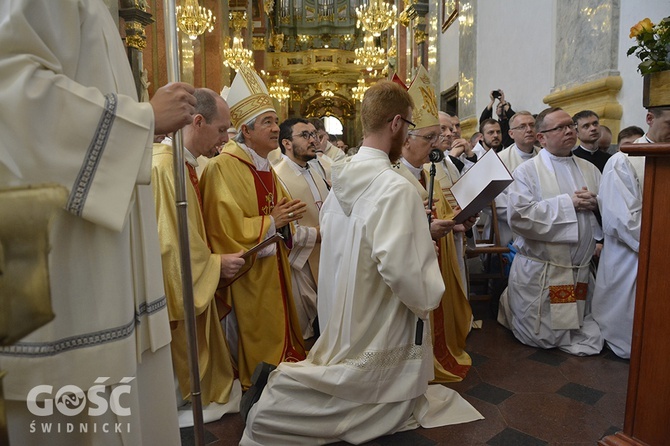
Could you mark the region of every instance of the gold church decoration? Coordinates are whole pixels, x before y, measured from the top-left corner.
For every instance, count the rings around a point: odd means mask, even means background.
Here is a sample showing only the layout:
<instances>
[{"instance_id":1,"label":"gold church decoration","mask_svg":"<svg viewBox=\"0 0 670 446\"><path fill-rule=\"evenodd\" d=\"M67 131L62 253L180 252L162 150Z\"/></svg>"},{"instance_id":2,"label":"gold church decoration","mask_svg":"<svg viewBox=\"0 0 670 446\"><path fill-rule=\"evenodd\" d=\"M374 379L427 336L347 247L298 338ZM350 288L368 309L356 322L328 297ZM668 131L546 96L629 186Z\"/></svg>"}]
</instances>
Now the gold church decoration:
<instances>
[{"instance_id":1,"label":"gold church decoration","mask_svg":"<svg viewBox=\"0 0 670 446\"><path fill-rule=\"evenodd\" d=\"M361 5L356 8L357 22L357 27L363 28L364 31L369 32L375 37L379 37L383 31L385 31L396 23L397 9L395 5L390 5L382 0L370 0L367 7Z\"/></svg>"},{"instance_id":2,"label":"gold church decoration","mask_svg":"<svg viewBox=\"0 0 670 446\"><path fill-rule=\"evenodd\" d=\"M364 43L363 47L355 49L355 58L354 63L363 67L368 71L372 71L376 67L383 65L386 62L384 49L376 46L374 40L373 34L367 31L363 39Z\"/></svg>"},{"instance_id":3,"label":"gold church decoration","mask_svg":"<svg viewBox=\"0 0 670 446\"><path fill-rule=\"evenodd\" d=\"M210 9L200 6L197 0L185 0L184 6L176 6L177 23L179 30L188 35L191 40L195 40L206 31L212 32L216 18Z\"/></svg>"},{"instance_id":4,"label":"gold church decoration","mask_svg":"<svg viewBox=\"0 0 670 446\"><path fill-rule=\"evenodd\" d=\"M241 34L241 30L247 27L247 19L246 12L240 12L236 11L230 13L229 17L231 26L233 33L232 43L231 47L223 49L223 64L227 67L231 68L237 71L242 64L246 64L253 67L254 64L252 51L243 47L244 40Z\"/></svg>"},{"instance_id":5,"label":"gold church decoration","mask_svg":"<svg viewBox=\"0 0 670 446\"><path fill-rule=\"evenodd\" d=\"M353 99L358 101L362 101L365 91L369 88L366 84L365 80L362 75L357 81L357 85L351 88L352 93L351 94L351 95Z\"/></svg>"},{"instance_id":6,"label":"gold church decoration","mask_svg":"<svg viewBox=\"0 0 670 446\"><path fill-rule=\"evenodd\" d=\"M280 72L272 82L268 85L269 95L274 98L280 103L290 98L290 87L286 85L283 78Z\"/></svg>"}]
</instances>

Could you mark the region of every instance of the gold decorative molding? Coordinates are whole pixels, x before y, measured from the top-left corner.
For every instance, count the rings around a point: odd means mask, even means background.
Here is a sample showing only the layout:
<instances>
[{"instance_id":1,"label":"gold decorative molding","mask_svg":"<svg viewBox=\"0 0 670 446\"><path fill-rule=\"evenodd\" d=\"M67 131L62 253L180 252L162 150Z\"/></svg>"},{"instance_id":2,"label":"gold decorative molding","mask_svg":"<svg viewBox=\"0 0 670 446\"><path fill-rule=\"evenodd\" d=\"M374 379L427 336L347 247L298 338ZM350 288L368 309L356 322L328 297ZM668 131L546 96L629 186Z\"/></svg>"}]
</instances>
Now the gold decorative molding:
<instances>
[{"instance_id":1,"label":"gold decorative molding","mask_svg":"<svg viewBox=\"0 0 670 446\"><path fill-rule=\"evenodd\" d=\"M427 35L425 31L418 28L414 30L414 36L416 44L420 44L425 42L427 38Z\"/></svg>"},{"instance_id":2,"label":"gold decorative molding","mask_svg":"<svg viewBox=\"0 0 670 446\"><path fill-rule=\"evenodd\" d=\"M265 47L265 37L252 37L252 49L258 51L267 49Z\"/></svg>"},{"instance_id":3,"label":"gold decorative molding","mask_svg":"<svg viewBox=\"0 0 670 446\"><path fill-rule=\"evenodd\" d=\"M146 39L144 36L134 35L127 35L126 40L128 47L134 48L140 50L144 50L146 46Z\"/></svg>"},{"instance_id":4,"label":"gold decorative molding","mask_svg":"<svg viewBox=\"0 0 670 446\"><path fill-rule=\"evenodd\" d=\"M266 66L272 66L274 69L289 73L291 80L290 84L299 83L313 83L315 75L323 75L330 76L330 79L340 82L332 76L343 75L347 77L352 77L351 82L355 84L361 69L354 63L355 55L353 51L334 49L315 49L310 51L288 52L266 52ZM296 79L296 77L304 77L304 79Z\"/></svg>"},{"instance_id":5,"label":"gold decorative molding","mask_svg":"<svg viewBox=\"0 0 670 446\"><path fill-rule=\"evenodd\" d=\"M623 109L616 96L623 86L623 79L619 76L608 76L579 85L557 90L546 96L542 101L551 107L560 107L571 115L583 110L591 110L599 116L601 125L609 127L613 135L617 135L620 129L620 125Z\"/></svg>"},{"instance_id":6,"label":"gold decorative molding","mask_svg":"<svg viewBox=\"0 0 670 446\"><path fill-rule=\"evenodd\" d=\"M144 25L142 23L134 21L126 21L125 25L126 33L126 42L128 46L139 50L143 50L146 46L146 37Z\"/></svg>"},{"instance_id":7,"label":"gold decorative molding","mask_svg":"<svg viewBox=\"0 0 670 446\"><path fill-rule=\"evenodd\" d=\"M460 121L461 125L461 134L462 138L468 140L474 133L479 131L479 123L477 117L470 117Z\"/></svg>"}]
</instances>

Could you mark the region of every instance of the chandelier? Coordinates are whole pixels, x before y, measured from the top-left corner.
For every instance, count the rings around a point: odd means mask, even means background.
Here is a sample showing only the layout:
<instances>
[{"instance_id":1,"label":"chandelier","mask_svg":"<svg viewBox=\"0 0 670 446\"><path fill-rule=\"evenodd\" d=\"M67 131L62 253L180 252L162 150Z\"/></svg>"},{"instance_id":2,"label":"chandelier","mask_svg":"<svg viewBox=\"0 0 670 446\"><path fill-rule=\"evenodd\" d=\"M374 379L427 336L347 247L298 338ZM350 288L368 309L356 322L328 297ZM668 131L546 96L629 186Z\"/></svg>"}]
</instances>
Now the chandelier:
<instances>
[{"instance_id":1,"label":"chandelier","mask_svg":"<svg viewBox=\"0 0 670 446\"><path fill-rule=\"evenodd\" d=\"M356 7L357 23L357 27L361 27L366 31L372 33L372 36L379 37L383 31L394 25L396 20L397 9L395 5L391 6L382 0L370 0L369 5L366 7L362 5Z\"/></svg>"},{"instance_id":2,"label":"chandelier","mask_svg":"<svg viewBox=\"0 0 670 446\"><path fill-rule=\"evenodd\" d=\"M274 98L280 103L284 100L289 99L290 95L290 87L284 84L284 80L280 73L268 87L269 95Z\"/></svg>"},{"instance_id":3,"label":"chandelier","mask_svg":"<svg viewBox=\"0 0 670 446\"><path fill-rule=\"evenodd\" d=\"M214 27L214 23L216 19L211 10L198 5L197 0L185 0L185 5L176 7L177 24L179 29L183 32L188 35L191 40L195 40L200 35L207 31L211 32Z\"/></svg>"},{"instance_id":4,"label":"chandelier","mask_svg":"<svg viewBox=\"0 0 670 446\"><path fill-rule=\"evenodd\" d=\"M230 21L233 32L232 44L230 48L225 48L223 51L223 64L227 67L231 68L237 71L241 65L245 63L250 66L254 66L253 58L253 54L251 50L245 49L243 45L244 41L241 35L241 30L246 27L247 20L246 13L236 12L230 12Z\"/></svg>"},{"instance_id":5,"label":"chandelier","mask_svg":"<svg viewBox=\"0 0 670 446\"><path fill-rule=\"evenodd\" d=\"M354 64L362 66L368 71L372 71L374 67L385 63L385 52L383 48L375 46L374 41L374 36L370 33L366 32L364 39L364 44L362 48L355 48L355 57Z\"/></svg>"},{"instance_id":6,"label":"chandelier","mask_svg":"<svg viewBox=\"0 0 670 446\"><path fill-rule=\"evenodd\" d=\"M358 82L357 86L351 88L352 92L352 94L351 95L353 99L358 101L362 101L365 91L369 88L366 84L364 79L362 76L358 79L357 83Z\"/></svg>"}]
</instances>

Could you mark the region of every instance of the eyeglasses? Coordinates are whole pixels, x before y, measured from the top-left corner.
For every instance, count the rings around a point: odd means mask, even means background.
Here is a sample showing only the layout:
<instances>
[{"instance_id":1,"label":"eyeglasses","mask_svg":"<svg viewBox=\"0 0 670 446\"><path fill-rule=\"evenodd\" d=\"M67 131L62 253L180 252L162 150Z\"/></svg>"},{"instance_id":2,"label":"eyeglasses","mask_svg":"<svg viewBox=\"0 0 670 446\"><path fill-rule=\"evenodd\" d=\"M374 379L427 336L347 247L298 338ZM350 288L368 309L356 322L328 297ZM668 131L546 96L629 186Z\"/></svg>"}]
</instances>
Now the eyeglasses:
<instances>
[{"instance_id":1,"label":"eyeglasses","mask_svg":"<svg viewBox=\"0 0 670 446\"><path fill-rule=\"evenodd\" d=\"M548 133L556 131L560 132L564 132L566 129L571 130L575 130L577 124L571 123L570 124L566 124L557 126L553 128L548 129L537 132L538 133Z\"/></svg>"},{"instance_id":2,"label":"eyeglasses","mask_svg":"<svg viewBox=\"0 0 670 446\"><path fill-rule=\"evenodd\" d=\"M531 129L531 131L534 127L534 123L529 123L525 124L522 124L509 129L512 130L517 130L521 129L525 131L527 129Z\"/></svg>"},{"instance_id":3,"label":"eyeglasses","mask_svg":"<svg viewBox=\"0 0 670 446\"><path fill-rule=\"evenodd\" d=\"M440 134L436 134L422 135L414 133L408 133L408 135L416 137L420 137L431 143L431 144L436 142L436 141L444 139L444 136Z\"/></svg>"},{"instance_id":4,"label":"eyeglasses","mask_svg":"<svg viewBox=\"0 0 670 446\"><path fill-rule=\"evenodd\" d=\"M408 120L401 116L400 115L400 119L406 123L408 124L410 130L413 130L415 127L416 129L416 124L411 121ZM395 116L391 118L386 122L392 122L395 117Z\"/></svg>"},{"instance_id":5,"label":"eyeglasses","mask_svg":"<svg viewBox=\"0 0 670 446\"><path fill-rule=\"evenodd\" d=\"M305 139L305 140L309 140L311 138L315 138L313 139L318 140L319 138L316 132L312 132L304 131L298 134L294 134L291 136L295 137L299 136Z\"/></svg>"}]
</instances>

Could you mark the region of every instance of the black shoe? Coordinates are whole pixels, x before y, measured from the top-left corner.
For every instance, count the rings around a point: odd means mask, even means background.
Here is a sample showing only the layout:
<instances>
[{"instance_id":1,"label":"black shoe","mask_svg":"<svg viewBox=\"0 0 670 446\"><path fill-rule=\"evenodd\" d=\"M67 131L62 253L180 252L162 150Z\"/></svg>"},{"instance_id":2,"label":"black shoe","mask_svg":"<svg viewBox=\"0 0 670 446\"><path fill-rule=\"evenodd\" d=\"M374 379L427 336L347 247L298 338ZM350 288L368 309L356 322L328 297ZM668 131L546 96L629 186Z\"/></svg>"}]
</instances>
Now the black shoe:
<instances>
[{"instance_id":1,"label":"black shoe","mask_svg":"<svg viewBox=\"0 0 670 446\"><path fill-rule=\"evenodd\" d=\"M251 378L252 385L243 395L240 402L240 414L245 424L249 412L253 405L259 400L263 390L267 383L269 375L277 366L264 362L260 362L257 366L254 371Z\"/></svg>"}]
</instances>

